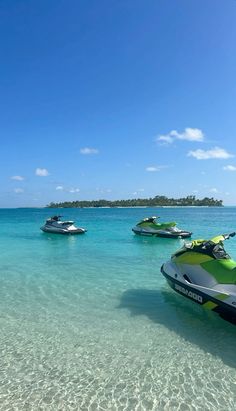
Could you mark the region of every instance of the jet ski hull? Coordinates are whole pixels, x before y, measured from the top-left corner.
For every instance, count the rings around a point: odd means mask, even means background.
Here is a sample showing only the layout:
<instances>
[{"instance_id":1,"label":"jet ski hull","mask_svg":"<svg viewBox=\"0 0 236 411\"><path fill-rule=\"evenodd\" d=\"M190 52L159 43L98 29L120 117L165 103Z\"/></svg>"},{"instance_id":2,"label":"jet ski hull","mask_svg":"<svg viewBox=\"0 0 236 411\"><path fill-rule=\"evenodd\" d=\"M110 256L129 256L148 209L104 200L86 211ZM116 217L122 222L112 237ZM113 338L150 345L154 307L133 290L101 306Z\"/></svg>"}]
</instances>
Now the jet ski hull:
<instances>
[{"instance_id":1,"label":"jet ski hull","mask_svg":"<svg viewBox=\"0 0 236 411\"><path fill-rule=\"evenodd\" d=\"M181 231L179 232L174 232L162 230L149 230L138 227L136 227L132 228L132 230L135 234L139 235L148 236L153 236L167 238L187 238L191 237L192 233L190 232Z\"/></svg>"},{"instance_id":2,"label":"jet ski hull","mask_svg":"<svg viewBox=\"0 0 236 411\"><path fill-rule=\"evenodd\" d=\"M236 296L230 297L230 295L222 293L219 290L207 289L208 293L204 292L204 288L206 291L206 287L196 286L190 283L180 281L175 277L168 274L166 268L167 264L161 266L161 272L166 279L170 287L179 294L201 305L205 308L213 311L217 313L224 319L236 325ZM220 298L230 299L229 303L223 301Z\"/></svg>"},{"instance_id":3,"label":"jet ski hull","mask_svg":"<svg viewBox=\"0 0 236 411\"><path fill-rule=\"evenodd\" d=\"M83 234L87 231L86 230L81 228L77 228L72 230L68 230L64 229L48 227L43 226L42 228L41 226L41 230L47 233L60 234L68 235Z\"/></svg>"}]
</instances>

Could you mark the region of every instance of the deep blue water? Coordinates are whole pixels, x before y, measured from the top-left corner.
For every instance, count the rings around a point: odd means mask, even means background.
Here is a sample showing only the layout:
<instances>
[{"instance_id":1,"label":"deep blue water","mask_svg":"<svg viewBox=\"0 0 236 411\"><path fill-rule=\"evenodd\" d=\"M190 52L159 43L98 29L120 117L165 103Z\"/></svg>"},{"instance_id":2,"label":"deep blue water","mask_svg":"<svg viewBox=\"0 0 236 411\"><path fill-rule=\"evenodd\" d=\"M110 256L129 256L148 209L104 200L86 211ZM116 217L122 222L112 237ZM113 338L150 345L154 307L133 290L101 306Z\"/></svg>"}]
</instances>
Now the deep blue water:
<instances>
[{"instance_id":1,"label":"deep blue water","mask_svg":"<svg viewBox=\"0 0 236 411\"><path fill-rule=\"evenodd\" d=\"M159 215L162 221L177 221L179 227L193 232L193 238L207 238L236 230L236 207L218 208L192 208L68 209L53 210L45 209L0 209L0 325L1 345L0 368L1 375L0 392L0 410L7 410L172 410L235 410L236 396L236 327L194 303L174 293L167 285L160 272L161 265L183 244L183 240L140 237L133 234L131 229L141 218L152 215ZM67 219L73 219L77 225L87 228L87 234L70 237L43 233L40 229L46 218L59 212ZM236 259L236 241L234 237L225 244L228 252Z\"/></svg>"}]
</instances>

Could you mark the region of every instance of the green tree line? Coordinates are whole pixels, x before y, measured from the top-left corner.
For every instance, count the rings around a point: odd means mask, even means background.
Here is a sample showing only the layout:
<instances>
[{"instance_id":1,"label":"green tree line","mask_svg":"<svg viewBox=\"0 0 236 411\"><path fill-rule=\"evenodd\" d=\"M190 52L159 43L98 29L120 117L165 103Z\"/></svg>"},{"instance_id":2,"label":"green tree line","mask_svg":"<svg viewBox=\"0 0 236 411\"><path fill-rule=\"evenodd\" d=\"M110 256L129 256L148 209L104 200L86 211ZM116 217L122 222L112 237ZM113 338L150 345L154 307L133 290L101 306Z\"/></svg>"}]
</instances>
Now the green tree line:
<instances>
[{"instance_id":1,"label":"green tree line","mask_svg":"<svg viewBox=\"0 0 236 411\"><path fill-rule=\"evenodd\" d=\"M101 207L128 207L147 206L151 207L160 206L223 206L223 201L212 198L206 197L202 199L197 199L194 195L190 195L179 199L169 198L165 196L156 196L153 198L142 198L122 200L115 200L111 201L103 199L90 201L86 200L74 201L68 201L57 203L52 202L46 207L53 208L66 208Z\"/></svg>"}]
</instances>

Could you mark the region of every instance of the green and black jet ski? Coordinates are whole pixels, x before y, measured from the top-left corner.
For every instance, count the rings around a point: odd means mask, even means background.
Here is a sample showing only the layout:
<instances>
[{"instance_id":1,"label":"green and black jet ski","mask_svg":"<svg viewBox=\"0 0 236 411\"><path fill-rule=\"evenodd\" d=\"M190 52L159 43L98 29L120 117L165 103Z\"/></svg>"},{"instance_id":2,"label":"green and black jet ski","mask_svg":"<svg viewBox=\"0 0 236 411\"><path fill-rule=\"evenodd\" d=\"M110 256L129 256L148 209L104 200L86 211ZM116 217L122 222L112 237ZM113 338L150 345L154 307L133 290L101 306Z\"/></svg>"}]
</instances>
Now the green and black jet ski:
<instances>
[{"instance_id":1,"label":"green and black jet ski","mask_svg":"<svg viewBox=\"0 0 236 411\"><path fill-rule=\"evenodd\" d=\"M154 236L170 238L186 238L190 237L193 233L183 230L182 230L176 227L176 222L174 222L160 223L156 221L158 217L155 216L151 217L145 218L139 222L136 226L131 229L134 233L139 235Z\"/></svg>"},{"instance_id":2,"label":"green and black jet ski","mask_svg":"<svg viewBox=\"0 0 236 411\"><path fill-rule=\"evenodd\" d=\"M170 286L178 293L196 302L206 308L215 311L222 317L236 324L236 261L232 260L225 250L223 242L236 234L234 231L233 233L220 235L209 240L195 240L186 244L179 250L173 254L170 260L162 265L161 272L166 278Z\"/></svg>"}]
</instances>

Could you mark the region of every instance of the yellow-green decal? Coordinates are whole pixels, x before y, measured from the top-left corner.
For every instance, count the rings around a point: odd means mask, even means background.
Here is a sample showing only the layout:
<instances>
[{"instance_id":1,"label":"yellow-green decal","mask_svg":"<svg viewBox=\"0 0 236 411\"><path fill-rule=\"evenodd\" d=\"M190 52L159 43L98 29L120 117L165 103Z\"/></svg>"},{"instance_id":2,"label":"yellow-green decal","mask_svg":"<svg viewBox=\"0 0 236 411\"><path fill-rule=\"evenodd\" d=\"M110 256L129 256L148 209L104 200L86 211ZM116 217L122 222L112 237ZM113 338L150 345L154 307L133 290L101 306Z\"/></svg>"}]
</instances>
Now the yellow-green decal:
<instances>
[{"instance_id":1,"label":"yellow-green decal","mask_svg":"<svg viewBox=\"0 0 236 411\"><path fill-rule=\"evenodd\" d=\"M206 309L213 310L216 306L217 308L217 304L215 304L215 303L211 301L207 301L207 302L203 304L203 308L204 306Z\"/></svg>"}]
</instances>

